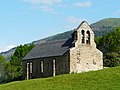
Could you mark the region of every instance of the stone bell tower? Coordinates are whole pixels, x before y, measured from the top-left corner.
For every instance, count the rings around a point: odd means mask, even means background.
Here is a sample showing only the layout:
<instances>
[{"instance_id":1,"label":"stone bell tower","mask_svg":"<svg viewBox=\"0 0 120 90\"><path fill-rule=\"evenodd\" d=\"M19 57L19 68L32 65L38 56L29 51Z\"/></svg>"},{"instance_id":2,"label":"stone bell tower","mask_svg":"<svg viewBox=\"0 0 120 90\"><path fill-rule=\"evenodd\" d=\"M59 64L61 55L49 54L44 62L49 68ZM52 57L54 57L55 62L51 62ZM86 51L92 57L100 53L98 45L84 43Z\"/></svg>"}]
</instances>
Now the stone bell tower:
<instances>
[{"instance_id":1,"label":"stone bell tower","mask_svg":"<svg viewBox=\"0 0 120 90\"><path fill-rule=\"evenodd\" d=\"M73 41L73 46L70 50L70 73L76 73L89 71L103 69L103 56L102 52L97 49L96 46L95 42L94 41L94 33L86 21L83 21L77 28L73 33L72 35Z\"/></svg>"}]
</instances>

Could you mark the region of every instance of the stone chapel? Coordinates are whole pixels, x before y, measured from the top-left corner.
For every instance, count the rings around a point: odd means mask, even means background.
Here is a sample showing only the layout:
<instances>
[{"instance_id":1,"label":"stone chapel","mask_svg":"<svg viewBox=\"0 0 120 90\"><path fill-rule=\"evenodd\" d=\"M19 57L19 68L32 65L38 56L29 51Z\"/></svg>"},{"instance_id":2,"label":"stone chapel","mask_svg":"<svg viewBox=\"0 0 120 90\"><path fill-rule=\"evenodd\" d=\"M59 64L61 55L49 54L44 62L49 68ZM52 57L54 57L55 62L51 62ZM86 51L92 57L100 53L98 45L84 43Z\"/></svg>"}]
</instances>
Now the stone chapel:
<instances>
[{"instance_id":1,"label":"stone chapel","mask_svg":"<svg viewBox=\"0 0 120 90\"><path fill-rule=\"evenodd\" d=\"M94 33L86 21L83 21L75 30L71 35L72 35L72 37L67 39L60 40L49 42L43 43L35 46L23 59L23 69L24 77L25 79L38 78L54 76L62 74L73 73L78 73L90 71L103 69L103 56L102 52L97 49L94 40Z\"/></svg>"}]
</instances>

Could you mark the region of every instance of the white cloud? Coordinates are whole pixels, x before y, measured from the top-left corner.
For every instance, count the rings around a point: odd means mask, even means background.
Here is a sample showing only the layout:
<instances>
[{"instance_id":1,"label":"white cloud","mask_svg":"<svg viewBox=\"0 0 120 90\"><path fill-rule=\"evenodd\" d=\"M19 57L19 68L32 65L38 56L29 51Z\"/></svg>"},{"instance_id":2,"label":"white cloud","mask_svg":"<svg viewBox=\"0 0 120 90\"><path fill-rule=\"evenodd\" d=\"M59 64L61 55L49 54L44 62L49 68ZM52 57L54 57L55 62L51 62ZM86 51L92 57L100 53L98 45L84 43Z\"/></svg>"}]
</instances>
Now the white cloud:
<instances>
[{"instance_id":1,"label":"white cloud","mask_svg":"<svg viewBox=\"0 0 120 90\"><path fill-rule=\"evenodd\" d=\"M73 6L80 7L91 7L92 5L91 1L87 1L83 2L77 2L73 4Z\"/></svg>"},{"instance_id":2,"label":"white cloud","mask_svg":"<svg viewBox=\"0 0 120 90\"><path fill-rule=\"evenodd\" d=\"M26 0L24 1L29 2L33 4L39 4L50 5L58 3L61 3L63 1L61 0Z\"/></svg>"},{"instance_id":3,"label":"white cloud","mask_svg":"<svg viewBox=\"0 0 120 90\"><path fill-rule=\"evenodd\" d=\"M15 45L10 45L6 47L1 47L0 50L0 52L4 52L9 50L17 46Z\"/></svg>"},{"instance_id":4,"label":"white cloud","mask_svg":"<svg viewBox=\"0 0 120 90\"><path fill-rule=\"evenodd\" d=\"M69 16L67 19L68 22L74 24L79 23L84 20L84 19L72 16Z\"/></svg>"},{"instance_id":5,"label":"white cloud","mask_svg":"<svg viewBox=\"0 0 120 90\"><path fill-rule=\"evenodd\" d=\"M42 10L41 11L51 12L55 14L58 13L54 10L53 5L54 3L55 5L61 3L63 1L61 0L23 0L28 3L32 3L34 5L28 9Z\"/></svg>"},{"instance_id":6,"label":"white cloud","mask_svg":"<svg viewBox=\"0 0 120 90\"><path fill-rule=\"evenodd\" d=\"M50 12L54 12L54 9L50 7L46 6L40 6L39 8L44 11Z\"/></svg>"},{"instance_id":7,"label":"white cloud","mask_svg":"<svg viewBox=\"0 0 120 90\"><path fill-rule=\"evenodd\" d=\"M56 14L57 12L51 7L46 5L43 5L39 6L34 6L27 9L39 10L47 12L50 12Z\"/></svg>"}]
</instances>

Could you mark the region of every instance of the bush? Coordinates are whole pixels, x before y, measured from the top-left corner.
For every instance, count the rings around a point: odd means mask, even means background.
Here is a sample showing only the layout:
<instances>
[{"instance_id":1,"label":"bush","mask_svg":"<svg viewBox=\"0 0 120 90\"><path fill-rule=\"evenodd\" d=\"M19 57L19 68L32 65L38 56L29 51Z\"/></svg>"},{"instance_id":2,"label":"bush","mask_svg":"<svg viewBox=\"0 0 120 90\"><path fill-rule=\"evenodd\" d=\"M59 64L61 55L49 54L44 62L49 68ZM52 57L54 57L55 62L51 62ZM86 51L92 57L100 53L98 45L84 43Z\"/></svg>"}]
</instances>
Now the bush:
<instances>
[{"instance_id":1,"label":"bush","mask_svg":"<svg viewBox=\"0 0 120 90\"><path fill-rule=\"evenodd\" d=\"M104 66L108 67L112 67L119 66L120 64L120 58L114 58L110 59L104 59Z\"/></svg>"},{"instance_id":2,"label":"bush","mask_svg":"<svg viewBox=\"0 0 120 90\"><path fill-rule=\"evenodd\" d=\"M120 28L118 28L113 32L109 33L106 35L102 37L98 37L96 38L97 48L101 50L103 52L104 58L104 66L107 67L114 67L120 65Z\"/></svg>"}]
</instances>

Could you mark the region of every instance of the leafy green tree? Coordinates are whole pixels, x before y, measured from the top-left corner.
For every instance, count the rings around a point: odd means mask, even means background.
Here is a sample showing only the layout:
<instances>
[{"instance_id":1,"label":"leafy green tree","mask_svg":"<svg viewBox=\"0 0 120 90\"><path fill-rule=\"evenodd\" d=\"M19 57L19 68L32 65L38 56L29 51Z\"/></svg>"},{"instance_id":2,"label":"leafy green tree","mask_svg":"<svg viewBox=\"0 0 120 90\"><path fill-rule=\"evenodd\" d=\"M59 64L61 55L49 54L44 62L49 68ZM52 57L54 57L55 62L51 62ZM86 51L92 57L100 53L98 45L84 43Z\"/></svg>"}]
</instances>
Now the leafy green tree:
<instances>
[{"instance_id":1,"label":"leafy green tree","mask_svg":"<svg viewBox=\"0 0 120 90\"><path fill-rule=\"evenodd\" d=\"M120 65L120 28L117 28L116 31L109 33L106 35L105 36L96 38L97 47L103 52L104 56L104 66L112 67Z\"/></svg>"},{"instance_id":2,"label":"leafy green tree","mask_svg":"<svg viewBox=\"0 0 120 90\"><path fill-rule=\"evenodd\" d=\"M0 83L2 83L6 81L7 80L6 67L6 60L4 56L0 55Z\"/></svg>"},{"instance_id":3,"label":"leafy green tree","mask_svg":"<svg viewBox=\"0 0 120 90\"><path fill-rule=\"evenodd\" d=\"M10 67L7 69L9 73L8 74L9 78L12 80L21 79L23 74L22 70L23 68L22 64L22 60L25 56L25 55L29 53L29 51L36 45L32 44L28 44L30 45L24 44L26 45L22 45L18 46L16 50L15 51L14 55L11 57L10 64L9 63L7 67Z\"/></svg>"}]
</instances>

